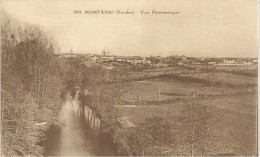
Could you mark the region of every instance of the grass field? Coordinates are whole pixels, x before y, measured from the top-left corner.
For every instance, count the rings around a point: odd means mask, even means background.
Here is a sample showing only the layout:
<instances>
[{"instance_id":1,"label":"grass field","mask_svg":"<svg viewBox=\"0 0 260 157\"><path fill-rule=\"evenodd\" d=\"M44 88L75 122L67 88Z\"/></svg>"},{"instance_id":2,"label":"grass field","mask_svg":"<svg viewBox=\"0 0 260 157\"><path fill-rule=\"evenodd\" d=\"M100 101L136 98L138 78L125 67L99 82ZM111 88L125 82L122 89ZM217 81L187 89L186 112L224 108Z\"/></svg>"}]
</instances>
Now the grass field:
<instances>
[{"instance_id":1,"label":"grass field","mask_svg":"<svg viewBox=\"0 0 260 157\"><path fill-rule=\"evenodd\" d=\"M256 155L256 135L257 131L256 129L257 115L256 117L257 109L257 94L248 94L244 95L234 96L236 95L222 97L221 99L213 97L209 98L203 99L198 100L198 103L204 105L208 105L216 107L222 110L225 114L219 120L221 121L220 126L217 131L221 133L219 136L219 143L226 146L222 153L229 151L239 155ZM176 117L181 114L181 111L187 102L179 102L160 105L140 105L135 108L120 108L120 114L125 116L129 118L132 123L137 126L145 121L146 118L150 118L154 116L159 116L166 120L171 121L172 118Z\"/></svg>"},{"instance_id":2,"label":"grass field","mask_svg":"<svg viewBox=\"0 0 260 157\"><path fill-rule=\"evenodd\" d=\"M159 78L141 81L135 81L130 83L128 87L131 87L129 92L125 93L122 97L122 101L128 104L133 104L137 103L138 99L138 94L140 98L140 103L144 103L147 104L158 101L158 88L160 91L160 101L165 101L170 100L175 101L188 99L192 99L192 92L196 91L199 94L209 96L219 96L227 94L232 94L244 92L248 92L248 88L232 88L228 86L211 86L201 83L188 82L174 79L175 78L167 78L161 77L163 78ZM257 79L243 76L239 77L235 77L231 74L215 74L216 76L211 78L215 81L222 81L223 77L229 84L230 78L233 84L243 84L244 82L249 83L250 81L255 83ZM180 76L199 78L207 79L210 74L188 74L184 75L184 74Z\"/></svg>"},{"instance_id":3,"label":"grass field","mask_svg":"<svg viewBox=\"0 0 260 157\"><path fill-rule=\"evenodd\" d=\"M122 101L126 104L136 104L136 107L128 108L119 108L119 114L126 117L136 126L144 122L148 118L156 116L160 117L167 121L171 121L175 118L181 115L181 112L188 103L196 101L200 105L206 105L214 107L221 110L223 113L219 120L219 126L215 132L220 132L216 141L224 148L218 154L230 152L240 155L256 155L257 121L257 94L248 91L248 85L250 84L256 87L249 87L255 91L257 90L257 78L237 75L226 73L214 73L213 75L209 73L198 73L196 74L180 74L181 77L194 78L202 80L210 80L214 82L221 82L225 85L231 82L233 86L212 86L206 83L187 80L176 79L173 77L159 77L147 80L130 82L129 87L131 87L129 91L122 96ZM192 99L191 92L196 91L200 94L208 96L205 98ZM158 102L158 89L160 89L160 102ZM138 105L137 101L137 96L140 95L140 101Z\"/></svg>"},{"instance_id":4,"label":"grass field","mask_svg":"<svg viewBox=\"0 0 260 157\"><path fill-rule=\"evenodd\" d=\"M197 68L208 69L212 69L214 68L220 70L231 70L229 71L234 70L253 70L257 69L258 64L257 66L257 64L251 65L235 65L229 64L231 65L188 65L188 67Z\"/></svg>"},{"instance_id":5,"label":"grass field","mask_svg":"<svg viewBox=\"0 0 260 157\"><path fill-rule=\"evenodd\" d=\"M168 67L152 69L148 70L138 71L133 71L129 73L129 78L132 80L144 80L153 77L157 77L162 75L171 74L182 74L191 73L195 73L196 71L190 69L190 68L182 66L176 66L174 67Z\"/></svg>"},{"instance_id":6,"label":"grass field","mask_svg":"<svg viewBox=\"0 0 260 157\"><path fill-rule=\"evenodd\" d=\"M238 75L233 74L229 73L223 73L219 72L217 73L202 73L186 74L182 74L178 75L181 76L189 78L193 78L207 81L212 82L218 82L224 84L235 86L248 86L257 85L257 77L253 77Z\"/></svg>"}]
</instances>

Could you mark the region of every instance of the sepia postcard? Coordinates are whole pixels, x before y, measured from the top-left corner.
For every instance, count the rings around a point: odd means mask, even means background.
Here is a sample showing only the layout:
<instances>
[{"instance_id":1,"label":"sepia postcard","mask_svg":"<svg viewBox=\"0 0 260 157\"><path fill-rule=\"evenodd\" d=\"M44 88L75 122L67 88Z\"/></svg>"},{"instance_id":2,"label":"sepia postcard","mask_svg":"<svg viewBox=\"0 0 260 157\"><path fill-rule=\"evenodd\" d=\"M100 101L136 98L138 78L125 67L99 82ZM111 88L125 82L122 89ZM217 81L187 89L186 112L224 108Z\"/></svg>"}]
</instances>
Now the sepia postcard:
<instances>
[{"instance_id":1,"label":"sepia postcard","mask_svg":"<svg viewBox=\"0 0 260 157\"><path fill-rule=\"evenodd\" d=\"M1 156L258 156L258 39L259 29L258 0L96 0L1 0L1 150Z\"/></svg>"}]
</instances>

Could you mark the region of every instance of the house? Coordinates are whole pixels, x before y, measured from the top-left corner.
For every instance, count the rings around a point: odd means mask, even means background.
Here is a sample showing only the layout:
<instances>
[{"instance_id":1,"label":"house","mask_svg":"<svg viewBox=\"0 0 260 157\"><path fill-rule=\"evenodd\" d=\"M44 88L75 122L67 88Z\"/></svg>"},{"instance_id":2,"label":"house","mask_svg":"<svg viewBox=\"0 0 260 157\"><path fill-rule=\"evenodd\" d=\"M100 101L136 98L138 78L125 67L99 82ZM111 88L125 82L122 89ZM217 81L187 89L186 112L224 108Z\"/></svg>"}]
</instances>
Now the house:
<instances>
[{"instance_id":1,"label":"house","mask_svg":"<svg viewBox=\"0 0 260 157\"><path fill-rule=\"evenodd\" d=\"M236 60L234 59L224 59L223 62L225 64L235 64Z\"/></svg>"},{"instance_id":2,"label":"house","mask_svg":"<svg viewBox=\"0 0 260 157\"><path fill-rule=\"evenodd\" d=\"M126 61L129 63L134 64L151 64L151 61L148 59L144 57L135 56L137 57L132 57L127 59Z\"/></svg>"},{"instance_id":3,"label":"house","mask_svg":"<svg viewBox=\"0 0 260 157\"><path fill-rule=\"evenodd\" d=\"M100 60L101 58L101 61L115 61L115 57L113 56L101 56Z\"/></svg>"},{"instance_id":4,"label":"house","mask_svg":"<svg viewBox=\"0 0 260 157\"><path fill-rule=\"evenodd\" d=\"M183 55L181 56L180 57L181 60L186 60L187 58L187 57Z\"/></svg>"},{"instance_id":5,"label":"house","mask_svg":"<svg viewBox=\"0 0 260 157\"><path fill-rule=\"evenodd\" d=\"M217 63L215 62L210 62L207 64L214 65Z\"/></svg>"},{"instance_id":6,"label":"house","mask_svg":"<svg viewBox=\"0 0 260 157\"><path fill-rule=\"evenodd\" d=\"M180 61L176 64L180 65L184 65L184 62L182 61Z\"/></svg>"}]
</instances>

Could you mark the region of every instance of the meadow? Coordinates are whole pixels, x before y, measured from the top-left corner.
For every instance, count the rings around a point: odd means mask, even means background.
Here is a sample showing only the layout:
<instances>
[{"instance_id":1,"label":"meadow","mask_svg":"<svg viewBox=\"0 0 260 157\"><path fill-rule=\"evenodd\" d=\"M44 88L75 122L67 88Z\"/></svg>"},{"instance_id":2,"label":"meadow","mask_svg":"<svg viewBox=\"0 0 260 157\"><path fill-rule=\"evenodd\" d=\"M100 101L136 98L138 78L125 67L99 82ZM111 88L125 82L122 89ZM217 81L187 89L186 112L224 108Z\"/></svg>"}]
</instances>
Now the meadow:
<instances>
[{"instance_id":1,"label":"meadow","mask_svg":"<svg viewBox=\"0 0 260 157\"><path fill-rule=\"evenodd\" d=\"M124 93L121 100L127 104L136 104L139 98L139 103L147 104L151 103L158 102L158 98L161 102L168 101L179 101L188 99L192 99L192 92L196 92L200 95L204 97L217 96L222 96L228 94L244 93L248 92L248 88L244 87L249 84L256 84L257 78L248 77L242 76L237 77L237 75L230 74L226 73L221 73L212 75L208 73L199 73L197 74L180 74L181 78L177 79L173 77L166 77L164 76L152 79L140 81L135 81L128 83L129 91L126 93ZM182 79L183 77L188 78L195 78L205 80L210 80L214 82L223 82L223 85L221 86L215 84L211 85L206 84L202 82L186 81ZM232 85L240 85L241 87L234 88L233 86L227 86L231 82ZM157 97L160 92L160 98Z\"/></svg>"},{"instance_id":2,"label":"meadow","mask_svg":"<svg viewBox=\"0 0 260 157\"><path fill-rule=\"evenodd\" d=\"M246 95L233 95L224 97L220 99L215 97L205 99L201 99L196 102L200 105L207 105L216 107L224 113L219 120L221 122L219 126L215 131L219 133L218 137L218 141L221 145L225 146L222 153L228 152L232 152L236 154L243 155L256 155L257 123L256 115L257 111L257 94L248 94ZM120 114L128 118L133 124L137 126L145 121L145 119L157 116L161 117L167 121L173 121L173 119L181 115L181 112L186 104L189 102L184 101L182 102L170 103L162 105L139 105L135 108L120 108Z\"/></svg>"},{"instance_id":3,"label":"meadow","mask_svg":"<svg viewBox=\"0 0 260 157\"><path fill-rule=\"evenodd\" d=\"M236 75L231 73L217 72L216 73L212 72L213 73L203 73L185 74L180 74L179 76L186 78L197 79L202 80L207 82L211 82L223 85L227 85L235 87L242 86L242 87L255 86L257 85L257 77L252 77L240 75Z\"/></svg>"},{"instance_id":4,"label":"meadow","mask_svg":"<svg viewBox=\"0 0 260 157\"><path fill-rule=\"evenodd\" d=\"M199 65L191 64L187 66L190 67L194 68L209 69L214 69L214 68L218 70L225 70L229 71L236 70L253 70L257 69L258 64L257 66L257 64L249 65L238 65L234 64L224 65Z\"/></svg>"},{"instance_id":5,"label":"meadow","mask_svg":"<svg viewBox=\"0 0 260 157\"><path fill-rule=\"evenodd\" d=\"M233 153L233 155L256 155L257 151L257 94L255 93L257 90L257 78L231 74L232 73L196 73L192 74L179 74L177 78L176 75L164 75L146 80L129 82L129 91L123 94L121 99L122 105L126 104L131 105L136 105L136 107L119 107L119 115L127 118L136 127L140 126L148 119L156 116L160 117L169 122L172 126L176 126L175 120L180 117L187 104L194 103L197 105L213 107L221 111L222 115L217 120L218 127L214 131L216 138L213 142L219 143L219 150L211 154L214 155L229 153ZM197 98L193 98L191 93L195 91L207 97ZM126 130L124 129L118 130L119 134L126 134ZM158 100L158 91L160 94L160 103ZM210 82L214 82L213 86Z\"/></svg>"}]
</instances>

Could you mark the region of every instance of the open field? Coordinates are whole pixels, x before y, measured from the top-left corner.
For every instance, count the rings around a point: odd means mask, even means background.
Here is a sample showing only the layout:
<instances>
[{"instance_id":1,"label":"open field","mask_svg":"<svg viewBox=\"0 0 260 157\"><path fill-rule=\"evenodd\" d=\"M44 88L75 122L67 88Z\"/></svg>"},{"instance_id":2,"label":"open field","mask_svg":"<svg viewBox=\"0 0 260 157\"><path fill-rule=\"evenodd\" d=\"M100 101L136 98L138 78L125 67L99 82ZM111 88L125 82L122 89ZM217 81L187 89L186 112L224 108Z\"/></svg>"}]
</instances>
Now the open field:
<instances>
[{"instance_id":1,"label":"open field","mask_svg":"<svg viewBox=\"0 0 260 157\"><path fill-rule=\"evenodd\" d=\"M166 121L170 122L172 126L176 126L175 120L183 114L182 112L188 104L196 102L197 105L209 106L220 110L222 114L217 121L218 126L214 132L218 135L214 142L220 144L221 150L217 151L214 155L224 153L231 153L239 155L256 155L256 150L257 143L256 139L257 135L257 95L251 91L257 91L257 78L231 74L232 73L195 73L193 74L186 74L172 75L167 75L161 76L147 80L139 81L134 81L129 83L130 90L122 95L122 101L126 104L135 104L137 107L125 108L119 108L119 115L127 118L137 127L146 121L146 119L157 116L162 118ZM195 91L206 97L193 99L191 93ZM119 134L127 134L126 130L123 129L119 130ZM160 92L160 103L158 100L158 88ZM212 87L210 82L214 82ZM138 95L139 97L139 104L138 101Z\"/></svg>"},{"instance_id":2,"label":"open field","mask_svg":"<svg viewBox=\"0 0 260 157\"><path fill-rule=\"evenodd\" d=\"M256 135L257 131L256 129L257 115L256 117L257 109L257 94L247 94L245 95L237 95L227 96L220 98L210 97L212 98L201 99L197 101L198 104L205 105L213 106L218 108L222 110L224 114L218 121L221 121L220 125L215 132L220 132L218 139L219 139L219 143L226 146L225 150L223 150L223 153L228 152L232 152L239 155L256 155ZM135 108L120 108L120 114L125 116L129 118L132 123L137 126L145 121L145 119L150 118L154 116L158 116L168 121L170 121L181 114L181 111L188 102L184 101L182 102L172 103L161 105L140 105Z\"/></svg>"},{"instance_id":3,"label":"open field","mask_svg":"<svg viewBox=\"0 0 260 157\"><path fill-rule=\"evenodd\" d=\"M122 96L122 101L129 104L137 103L139 95L139 103L143 103L147 104L158 101L158 92L160 92L160 101L165 101L169 100L176 101L188 99L192 99L192 92L196 92L204 97L215 96L220 96L228 94L243 93L247 93L249 88L235 88L227 86L211 86L206 84L193 82L184 81L175 79L171 77L157 77L159 78L149 80L139 81L130 82L129 86L130 90ZM231 79L232 84L245 85L242 83L250 83L251 80L254 84L257 80L256 78L247 77L243 76L236 77L231 74L226 74L215 74L215 77L210 76L210 74L186 74L180 75L186 77L192 77L196 78L207 79L208 76L215 81L227 81L228 84Z\"/></svg>"},{"instance_id":4,"label":"open field","mask_svg":"<svg viewBox=\"0 0 260 157\"><path fill-rule=\"evenodd\" d=\"M196 68L207 69L214 69L214 68L218 70L226 70L230 71L235 70L253 70L257 69L258 64L257 66L257 64L251 65L237 65L233 64L235 65L229 64L231 65L188 65L188 67Z\"/></svg>"},{"instance_id":5,"label":"open field","mask_svg":"<svg viewBox=\"0 0 260 157\"><path fill-rule=\"evenodd\" d=\"M220 72L216 73L203 73L185 74L180 74L179 76L187 78L191 78L203 80L209 82L211 82L223 84L234 86L256 86L257 84L257 77L251 77L239 75L237 75L229 73L223 73Z\"/></svg>"},{"instance_id":6,"label":"open field","mask_svg":"<svg viewBox=\"0 0 260 157\"><path fill-rule=\"evenodd\" d=\"M161 75L172 74L184 74L195 73L195 71L194 70L190 70L185 67L176 66L176 67L161 68L148 70L145 70L137 72L130 72L129 74L129 78L132 80L141 80L153 77L157 77Z\"/></svg>"}]
</instances>

